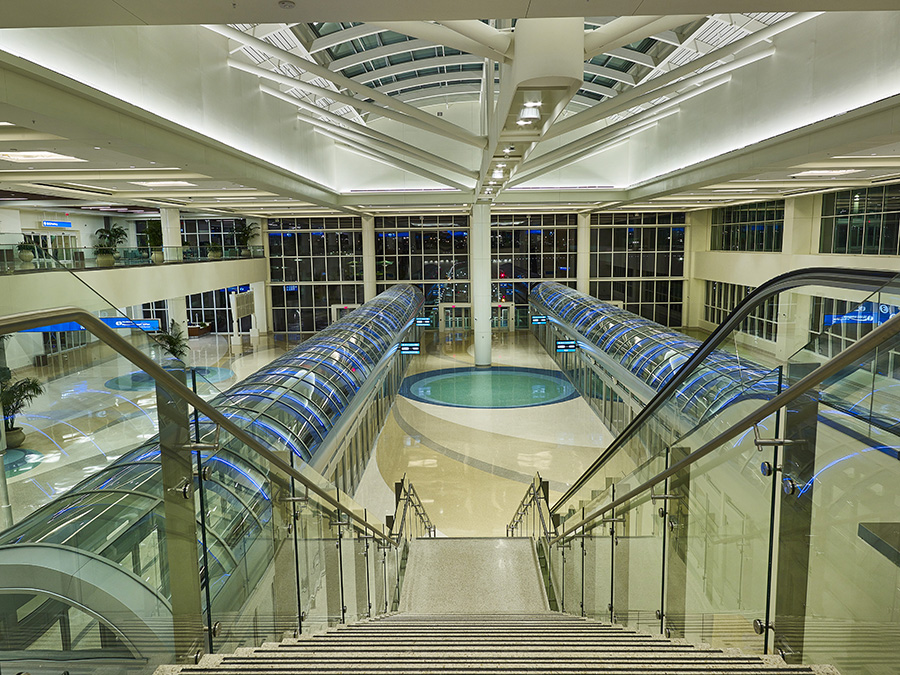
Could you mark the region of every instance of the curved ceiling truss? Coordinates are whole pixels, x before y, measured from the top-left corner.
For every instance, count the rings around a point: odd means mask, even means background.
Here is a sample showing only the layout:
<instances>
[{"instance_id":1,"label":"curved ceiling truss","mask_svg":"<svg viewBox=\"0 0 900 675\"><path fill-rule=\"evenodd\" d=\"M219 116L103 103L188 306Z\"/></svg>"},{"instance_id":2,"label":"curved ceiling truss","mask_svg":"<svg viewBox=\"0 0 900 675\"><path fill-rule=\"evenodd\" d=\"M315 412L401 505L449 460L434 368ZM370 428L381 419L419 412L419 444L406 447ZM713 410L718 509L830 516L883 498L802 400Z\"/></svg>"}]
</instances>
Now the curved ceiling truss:
<instances>
[{"instance_id":1,"label":"curved ceiling truss","mask_svg":"<svg viewBox=\"0 0 900 675\"><path fill-rule=\"evenodd\" d=\"M463 129L423 109L434 104L478 100L499 103L501 65L511 63L516 21L406 21L383 23L240 24L208 27L233 39L229 65L260 76L262 90L290 102L296 98L299 116L316 121L316 128L350 148L458 190L474 190L479 198L494 198L498 192L577 161L644 128L680 101L720 84L729 71L769 54L763 42L786 26L804 18L787 12L698 16L591 17L584 19L584 64L582 84L562 101L552 119L521 143L508 141L515 136L515 108L503 142L500 135ZM479 168L445 162L439 167L422 159L426 153L394 143L368 128L377 118L389 118L483 150ZM564 135L567 142L542 152L541 142ZM493 113L502 118L511 115L508 110ZM509 105L522 106L518 99ZM497 172L498 161L505 170Z\"/></svg>"}]
</instances>

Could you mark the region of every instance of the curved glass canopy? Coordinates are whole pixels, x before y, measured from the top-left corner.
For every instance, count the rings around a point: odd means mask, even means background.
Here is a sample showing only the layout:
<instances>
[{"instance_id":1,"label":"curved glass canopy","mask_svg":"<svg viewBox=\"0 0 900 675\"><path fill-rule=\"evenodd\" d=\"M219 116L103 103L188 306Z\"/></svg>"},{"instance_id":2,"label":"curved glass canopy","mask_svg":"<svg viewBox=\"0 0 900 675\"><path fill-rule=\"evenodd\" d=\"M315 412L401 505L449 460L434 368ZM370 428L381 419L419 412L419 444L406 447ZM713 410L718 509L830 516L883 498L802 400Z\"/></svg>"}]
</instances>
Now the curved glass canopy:
<instances>
[{"instance_id":1,"label":"curved glass canopy","mask_svg":"<svg viewBox=\"0 0 900 675\"><path fill-rule=\"evenodd\" d=\"M531 291L531 301L542 305L546 312L579 333L584 339L606 353L628 371L657 391L670 381L681 366L700 346L701 342L620 308L554 282L543 282ZM740 396L760 392L777 391L778 379L763 367L720 350L716 350L708 356L688 381L681 385L674 396L682 412L697 421L720 410Z\"/></svg>"},{"instance_id":2,"label":"curved glass canopy","mask_svg":"<svg viewBox=\"0 0 900 675\"><path fill-rule=\"evenodd\" d=\"M158 628L160 616L171 615L171 586L166 561L165 514L159 438L153 437L0 535L0 615L52 604L86 608L100 625L108 652L138 658L145 649L133 645L126 634L116 633L116 624L131 626L147 647L146 636ZM288 451L304 462L311 458L381 359L390 358L423 303L422 293L412 286L398 284L213 399L212 404L274 451ZM271 563L274 543L266 532L273 517L273 495L285 487L274 483L264 463L229 436L215 450L201 452L204 474L206 550L198 546L201 574L219 611L239 610ZM132 616L104 594L104 587L119 584L122 604L133 608ZM200 418L200 436L212 438L214 425ZM36 640L22 635L17 644L24 650L33 650ZM155 649L165 651L169 634L161 634ZM49 580L47 589L33 579L44 576ZM152 626L136 627L149 619ZM0 651L8 649L0 639ZM87 571L96 568L94 578Z\"/></svg>"}]
</instances>

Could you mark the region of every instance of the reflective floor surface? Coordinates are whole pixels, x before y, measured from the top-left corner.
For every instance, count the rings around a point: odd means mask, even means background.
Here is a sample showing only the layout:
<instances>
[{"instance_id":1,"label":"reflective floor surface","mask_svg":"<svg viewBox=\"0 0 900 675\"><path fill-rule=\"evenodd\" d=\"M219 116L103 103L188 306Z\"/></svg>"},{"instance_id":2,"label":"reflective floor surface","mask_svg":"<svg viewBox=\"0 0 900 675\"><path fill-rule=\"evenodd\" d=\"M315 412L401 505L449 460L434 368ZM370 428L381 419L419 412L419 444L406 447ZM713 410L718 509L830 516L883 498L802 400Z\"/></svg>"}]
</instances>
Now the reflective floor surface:
<instances>
[{"instance_id":1,"label":"reflective floor surface","mask_svg":"<svg viewBox=\"0 0 900 675\"><path fill-rule=\"evenodd\" d=\"M400 395L396 402L379 437L374 456L356 494L356 500L379 515L393 512L393 484L407 473L439 533L449 536L504 536L505 528L537 470L549 482L553 500L586 469L613 437L581 397L530 407L496 408L474 408L416 400ZM471 368L474 364L470 333L428 334L423 355L413 357L406 377L415 381L420 375L447 368ZM529 332L494 334L492 365L559 372L552 360Z\"/></svg>"}]
</instances>

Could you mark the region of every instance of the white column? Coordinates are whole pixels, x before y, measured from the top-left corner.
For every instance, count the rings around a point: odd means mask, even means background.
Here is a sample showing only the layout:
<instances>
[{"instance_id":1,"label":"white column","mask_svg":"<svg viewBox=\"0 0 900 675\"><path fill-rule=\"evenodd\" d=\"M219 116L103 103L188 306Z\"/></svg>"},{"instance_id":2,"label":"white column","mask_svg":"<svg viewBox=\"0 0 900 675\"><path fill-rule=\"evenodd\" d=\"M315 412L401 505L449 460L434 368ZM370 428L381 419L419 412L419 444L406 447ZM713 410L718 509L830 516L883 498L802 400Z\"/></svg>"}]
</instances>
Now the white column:
<instances>
[{"instance_id":1,"label":"white column","mask_svg":"<svg viewBox=\"0 0 900 675\"><path fill-rule=\"evenodd\" d=\"M252 316L252 325L250 333L251 338L251 342L257 341L261 333L268 333L269 329L266 286L265 282L256 282L250 284L250 288L254 295L254 312Z\"/></svg>"},{"instance_id":2,"label":"white column","mask_svg":"<svg viewBox=\"0 0 900 675\"><path fill-rule=\"evenodd\" d=\"M698 266L696 253L701 253L709 251L711 231L711 210L689 212L686 216L685 265L685 279L683 291L683 303L682 324L687 327L698 327L704 315L704 308L708 275Z\"/></svg>"},{"instance_id":3,"label":"white column","mask_svg":"<svg viewBox=\"0 0 900 675\"><path fill-rule=\"evenodd\" d=\"M11 507L5 470L6 437L4 424L0 424L0 531L7 529L13 525L12 509ZM6 345L2 342L0 342L0 368L7 368ZM4 416L2 408L0 406L0 419Z\"/></svg>"},{"instance_id":4,"label":"white column","mask_svg":"<svg viewBox=\"0 0 900 675\"><path fill-rule=\"evenodd\" d=\"M188 327L187 304L185 296L179 296L167 300L168 315L170 323L173 321L180 327L185 337L188 335Z\"/></svg>"},{"instance_id":5,"label":"white column","mask_svg":"<svg viewBox=\"0 0 900 675\"><path fill-rule=\"evenodd\" d=\"M478 203L473 206L471 221L469 249L472 308L474 331L474 351L476 367L491 367L491 273L490 228L491 216L489 203Z\"/></svg>"},{"instance_id":6,"label":"white column","mask_svg":"<svg viewBox=\"0 0 900 675\"><path fill-rule=\"evenodd\" d=\"M590 294L590 213L578 213L577 217L576 264L576 290L582 293Z\"/></svg>"},{"instance_id":7,"label":"white column","mask_svg":"<svg viewBox=\"0 0 900 675\"><path fill-rule=\"evenodd\" d=\"M175 208L161 208L160 212L162 239L166 261L182 260L181 237L180 211Z\"/></svg>"},{"instance_id":8,"label":"white column","mask_svg":"<svg viewBox=\"0 0 900 675\"><path fill-rule=\"evenodd\" d=\"M362 221L363 265L362 269L363 273L364 299L367 302L372 299L377 295L375 257L375 239L374 216L368 215L362 215Z\"/></svg>"}]
</instances>

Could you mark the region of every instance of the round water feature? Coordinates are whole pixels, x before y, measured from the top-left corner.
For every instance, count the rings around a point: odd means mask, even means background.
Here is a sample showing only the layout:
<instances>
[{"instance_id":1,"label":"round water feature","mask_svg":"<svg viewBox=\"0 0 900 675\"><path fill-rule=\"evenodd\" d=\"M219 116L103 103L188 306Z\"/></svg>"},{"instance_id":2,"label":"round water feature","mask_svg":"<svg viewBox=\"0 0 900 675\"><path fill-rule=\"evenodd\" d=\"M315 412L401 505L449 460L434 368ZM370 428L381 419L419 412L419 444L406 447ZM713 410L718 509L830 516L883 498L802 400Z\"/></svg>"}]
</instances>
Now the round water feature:
<instances>
[{"instance_id":1,"label":"round water feature","mask_svg":"<svg viewBox=\"0 0 900 675\"><path fill-rule=\"evenodd\" d=\"M509 367L463 368L434 370L406 377L399 391L405 397L422 402L440 405L471 408L517 408L544 405L570 400L579 395L574 387L561 372L542 369Z\"/></svg>"}]
</instances>

